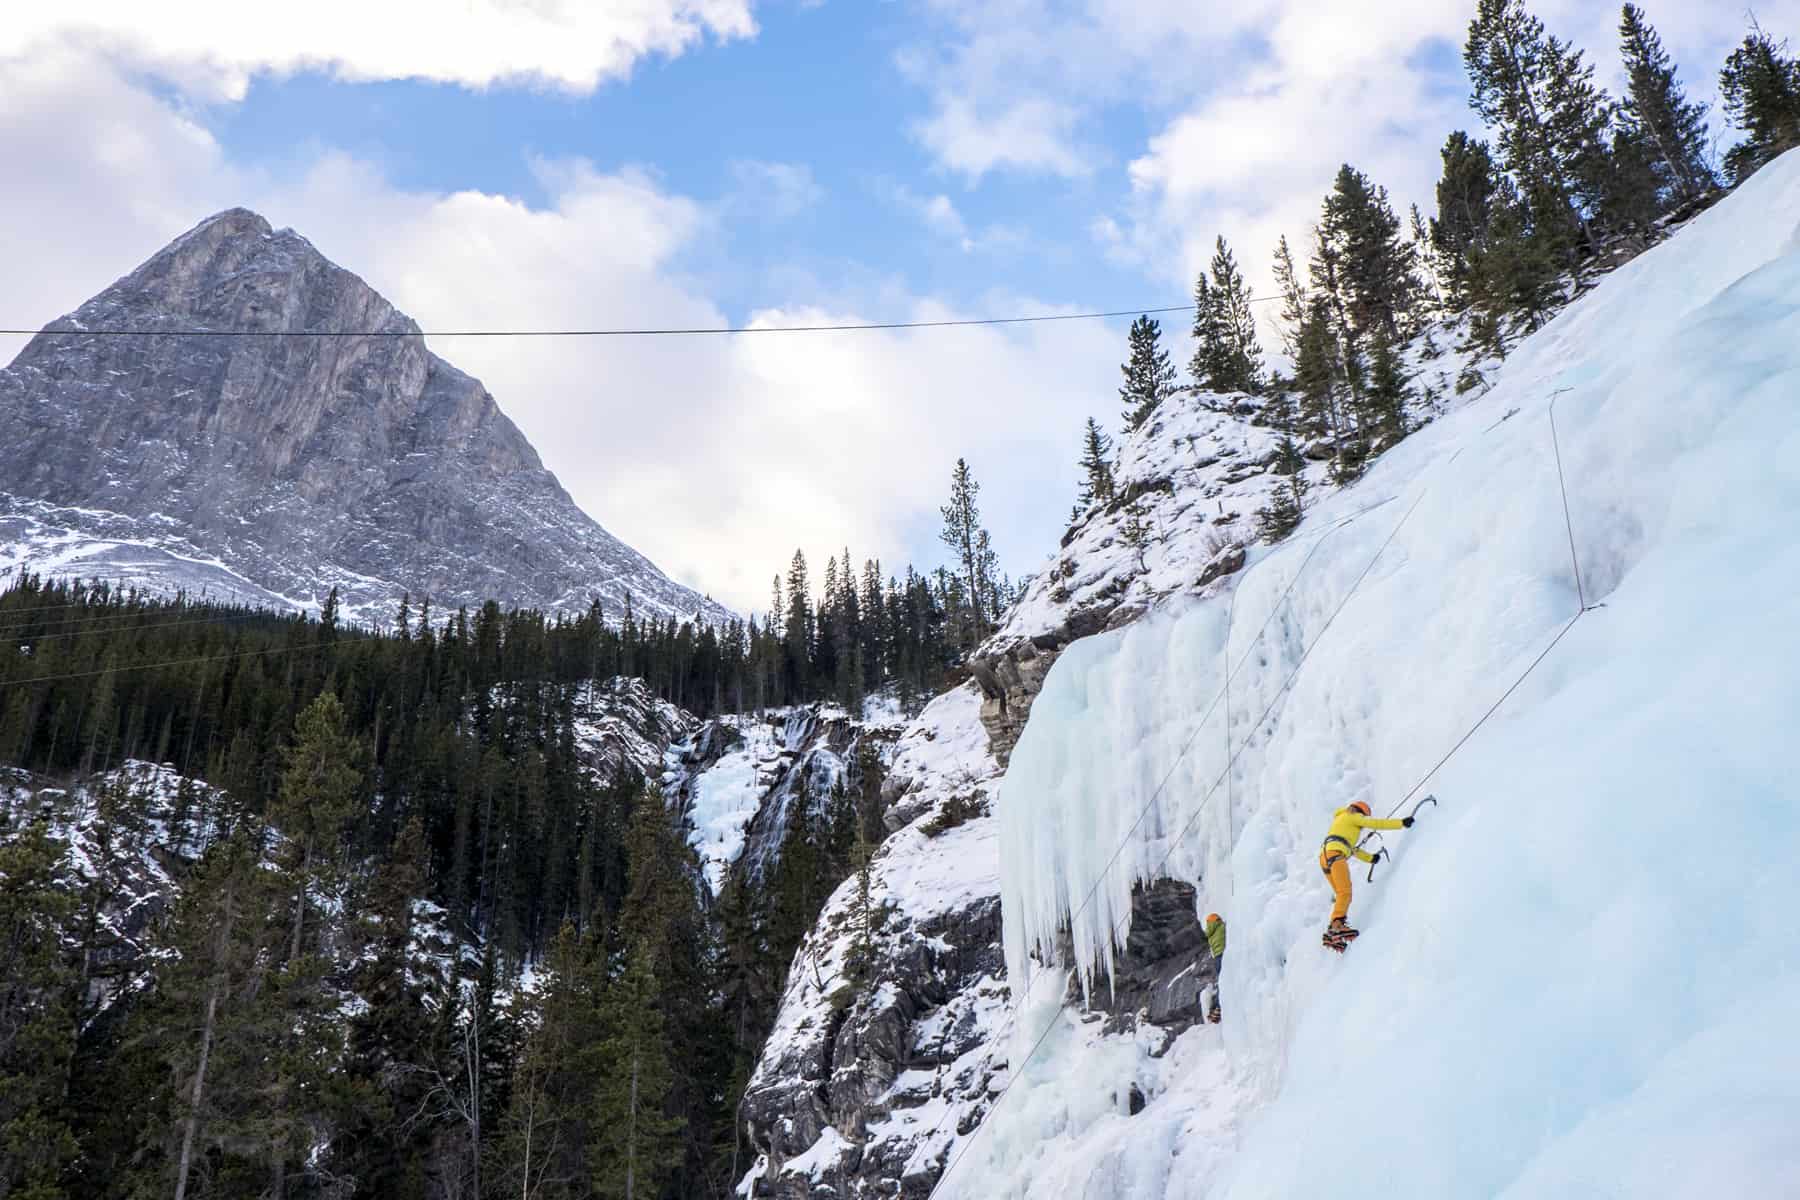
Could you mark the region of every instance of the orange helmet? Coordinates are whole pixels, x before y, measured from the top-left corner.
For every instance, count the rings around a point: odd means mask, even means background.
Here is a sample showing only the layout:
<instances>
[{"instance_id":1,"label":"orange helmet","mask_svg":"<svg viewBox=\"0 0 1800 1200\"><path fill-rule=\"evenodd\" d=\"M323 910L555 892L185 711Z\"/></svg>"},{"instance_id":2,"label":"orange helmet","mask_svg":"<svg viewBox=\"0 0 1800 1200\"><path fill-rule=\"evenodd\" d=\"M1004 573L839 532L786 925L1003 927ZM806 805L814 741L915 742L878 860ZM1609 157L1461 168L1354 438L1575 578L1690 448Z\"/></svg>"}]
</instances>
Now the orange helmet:
<instances>
[{"instance_id":1,"label":"orange helmet","mask_svg":"<svg viewBox=\"0 0 1800 1200\"><path fill-rule=\"evenodd\" d=\"M1366 802L1359 800L1351 803L1347 807L1364 815L1371 815L1371 808Z\"/></svg>"},{"instance_id":2,"label":"orange helmet","mask_svg":"<svg viewBox=\"0 0 1800 1200\"><path fill-rule=\"evenodd\" d=\"M1217 922L1222 923L1222 918L1215 912L1213 913L1209 913L1206 918L1206 924L1211 924Z\"/></svg>"}]
</instances>

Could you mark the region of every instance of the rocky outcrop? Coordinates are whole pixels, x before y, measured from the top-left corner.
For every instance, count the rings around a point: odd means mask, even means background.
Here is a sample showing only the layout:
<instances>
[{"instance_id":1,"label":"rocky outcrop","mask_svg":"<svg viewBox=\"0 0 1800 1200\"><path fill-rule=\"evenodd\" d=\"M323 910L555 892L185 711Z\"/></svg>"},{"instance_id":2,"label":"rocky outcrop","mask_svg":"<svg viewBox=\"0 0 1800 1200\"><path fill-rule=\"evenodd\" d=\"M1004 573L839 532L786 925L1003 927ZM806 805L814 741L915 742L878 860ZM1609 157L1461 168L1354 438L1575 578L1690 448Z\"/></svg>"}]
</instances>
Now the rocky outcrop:
<instances>
[{"instance_id":1,"label":"rocky outcrop","mask_svg":"<svg viewBox=\"0 0 1800 1200\"><path fill-rule=\"evenodd\" d=\"M882 794L890 833L870 863L867 907L855 876L836 888L794 959L776 1021L744 1098L743 1117L757 1160L743 1179L742 1195L808 1200L929 1195L953 1139L971 1130L992 1099L994 1081L1005 1072L1004 1047L997 1035L1008 1014L993 818L986 813L998 772L979 721L975 689L962 687L936 699L893 746ZM855 949L868 928L866 961Z\"/></svg>"},{"instance_id":2,"label":"rocky outcrop","mask_svg":"<svg viewBox=\"0 0 1800 1200\"><path fill-rule=\"evenodd\" d=\"M635 776L657 781L663 774L665 756L671 747L692 737L703 727L700 718L656 696L643 679L622 676L585 686L576 693L574 739L582 761L599 779L609 781Z\"/></svg>"},{"instance_id":3,"label":"rocky outcrop","mask_svg":"<svg viewBox=\"0 0 1800 1200\"><path fill-rule=\"evenodd\" d=\"M743 1115L753 1143L768 1162L787 1165L823 1144L835 1152L815 1170L771 1170L755 1182L753 1196L789 1200L863 1196L926 1197L942 1164L912 1162L916 1145L912 1139L872 1136L876 1126L908 1126L951 1093L972 1101L986 1085L988 1071L968 1068L970 1058L980 1059L993 1030L987 1019L994 1004L1004 1005L999 902L990 896L974 906L892 932L871 975L881 983L871 990L844 981L840 1000L830 1010L822 1036L773 1043L744 1099Z\"/></svg>"},{"instance_id":4,"label":"rocky outcrop","mask_svg":"<svg viewBox=\"0 0 1800 1200\"><path fill-rule=\"evenodd\" d=\"M1204 1019L1203 993L1217 982L1220 964L1212 955L1196 910L1196 888L1182 881L1166 878L1133 888L1131 918L1125 944L1116 950L1111 976L1099 975L1085 1004L1092 1010L1107 1013L1111 1029L1125 1029L1140 1023L1151 1023L1172 1037ZM1071 1006L1083 1005L1077 981L1071 979ZM1072 946L1062 946L1063 962L1072 959Z\"/></svg>"},{"instance_id":5,"label":"rocky outcrop","mask_svg":"<svg viewBox=\"0 0 1800 1200\"><path fill-rule=\"evenodd\" d=\"M580 511L481 383L428 351L416 324L354 275L327 261L305 238L236 208L207 220L29 343L0 380L0 535L35 536L77 574L103 568L71 551L83 538L104 548L124 540L163 554L157 568L248 596L315 606L335 584L347 614L385 618L404 592L447 606L483 602L563 610L585 609L595 596L615 615L630 601L638 615L729 618L727 611L674 582Z\"/></svg>"}]
</instances>

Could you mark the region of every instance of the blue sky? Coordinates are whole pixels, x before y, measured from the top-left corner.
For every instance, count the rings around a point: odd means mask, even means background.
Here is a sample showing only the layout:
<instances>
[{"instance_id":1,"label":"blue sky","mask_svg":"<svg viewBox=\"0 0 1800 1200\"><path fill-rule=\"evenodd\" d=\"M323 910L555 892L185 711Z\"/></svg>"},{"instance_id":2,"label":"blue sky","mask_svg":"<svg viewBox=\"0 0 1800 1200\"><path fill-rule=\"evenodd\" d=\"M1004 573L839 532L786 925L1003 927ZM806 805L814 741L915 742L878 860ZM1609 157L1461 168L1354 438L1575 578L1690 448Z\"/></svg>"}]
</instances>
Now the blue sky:
<instances>
[{"instance_id":1,"label":"blue sky","mask_svg":"<svg viewBox=\"0 0 1800 1200\"><path fill-rule=\"evenodd\" d=\"M1109 158L1089 176L1048 180L1033 174L990 172L975 180L940 165L912 133L926 95L898 62L931 27L903 4L787 4L758 9L756 38L715 41L676 58L645 58L629 76L582 95L538 87L473 89L418 80L347 84L317 72L255 79L241 102L211 106L198 114L233 159L280 169L327 145L382 164L396 187L445 191L475 188L543 205L550 197L531 169L531 159L583 157L603 170L646 165L669 190L711 203L725 213L725 224L691 248L681 264L705 276L734 320L771 304L805 302L816 285L898 277L918 292L976 298L995 287L1100 309L1182 301L1186 291L1096 253L1090 227L1097 213L1115 210L1130 192L1123 164L1152 128L1143 109L1117 104L1095 114L1089 128ZM781 189L790 171L813 184L802 196ZM931 216L925 206L940 196L953 208Z\"/></svg>"},{"instance_id":2,"label":"blue sky","mask_svg":"<svg viewBox=\"0 0 1800 1200\"><path fill-rule=\"evenodd\" d=\"M0 197L0 259L12 267L3 324L38 325L70 309L214 210L244 204L299 230L430 328L905 320L1179 304L1221 232L1260 286L1277 236L1303 241L1338 163L1352 161L1406 202L1429 202L1443 136L1471 124L1458 51L1474 0L814 0L635 0L631 3L521 5L512 0L316 0L300 15L222 0L93 0L21 10L0 24L0 158L15 169ZM592 344L439 342L432 348L483 379L583 507L674 575L741 607L757 606L794 547L934 565L937 508L958 455L974 465L995 542L1009 571L1034 572L1054 546L1074 493L1078 431L1090 413L1114 425L1124 321L1011 329ZM1731 5L1647 6L1700 96L1744 23ZM1544 0L1532 7L1614 81L1616 4ZM1775 0L1758 11L1769 29L1800 31L1800 0Z\"/></svg>"}]
</instances>

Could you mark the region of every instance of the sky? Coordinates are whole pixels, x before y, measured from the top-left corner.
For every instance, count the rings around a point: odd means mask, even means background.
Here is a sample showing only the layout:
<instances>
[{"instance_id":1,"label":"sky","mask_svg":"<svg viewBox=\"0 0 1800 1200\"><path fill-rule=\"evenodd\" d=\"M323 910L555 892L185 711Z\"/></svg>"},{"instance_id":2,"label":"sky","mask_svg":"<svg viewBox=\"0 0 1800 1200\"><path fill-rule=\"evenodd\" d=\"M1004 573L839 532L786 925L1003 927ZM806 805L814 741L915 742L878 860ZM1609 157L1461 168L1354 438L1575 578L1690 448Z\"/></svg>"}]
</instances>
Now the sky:
<instances>
[{"instance_id":1,"label":"sky","mask_svg":"<svg viewBox=\"0 0 1800 1200\"><path fill-rule=\"evenodd\" d=\"M1302 247L1330 179L1345 160L1427 212L1446 133L1474 127L1459 52L1474 0L909 0L317 0L300 11L217 0L91 0L20 8L0 23L1 328L35 328L72 309L211 213L240 204L300 233L429 328L807 325L1141 309L1182 304L1221 234L1262 291L1277 236ZM1090 414L1116 430L1127 319L965 329L627 340L435 339L430 348L483 380L584 509L676 578L744 611L766 607L770 579L801 548L816 567L832 552L930 569L944 559L936 535L954 461L966 456L1005 569L1034 573L1054 548L1074 498L1081 426ZM1726 0L1646 3L1694 96L1713 98L1718 66L1746 27L1744 7ZM1616 4L1542 0L1533 10L1587 52L1617 91ZM1764 28L1800 35L1800 0L1758 4ZM1173 359L1185 364L1187 318L1163 318ZM0 337L0 361L24 342Z\"/></svg>"}]
</instances>

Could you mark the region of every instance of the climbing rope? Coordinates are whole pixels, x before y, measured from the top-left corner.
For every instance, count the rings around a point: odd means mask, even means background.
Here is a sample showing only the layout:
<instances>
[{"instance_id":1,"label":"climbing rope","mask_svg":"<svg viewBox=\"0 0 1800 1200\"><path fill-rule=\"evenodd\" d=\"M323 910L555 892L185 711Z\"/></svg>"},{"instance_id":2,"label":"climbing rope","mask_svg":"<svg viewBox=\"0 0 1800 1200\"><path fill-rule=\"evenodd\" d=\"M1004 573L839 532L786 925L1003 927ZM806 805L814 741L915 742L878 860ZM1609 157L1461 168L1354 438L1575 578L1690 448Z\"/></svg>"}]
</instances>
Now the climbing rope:
<instances>
[{"instance_id":1,"label":"climbing rope","mask_svg":"<svg viewBox=\"0 0 1800 1200\"><path fill-rule=\"evenodd\" d=\"M1163 857L1145 877L1149 878L1158 875L1199 817L1253 739L1255 730L1271 715L1299 674L1305 663L1347 606L1380 558L1414 514L1427 493L1421 493L1380 545L1331 614L1252 726L1252 732L1229 758L1224 769L1208 788L1188 820L1170 841ZM1040 1033L1021 1061L1017 1071L1013 1071L972 1133L958 1148L927 1196L931 1200L950 1177L955 1168L986 1127L988 1121L1059 1023L1054 1017ZM1080 907L1070 915L1071 923L1080 916L1094 896L1160 793L1172 777L1173 773L1212 711L1211 706L1185 744L1151 800L1101 871ZM1252 648L1285 604L1313 555L1326 539L1352 521L1387 502L1383 501L1345 519L1319 538L1252 641ZM1128 927L1131 915L1128 910L1122 924L1109 930L1109 939L1116 943ZM934 1137L954 1110L948 1108L927 1137ZM1023 1007L1024 997L1015 1008L1015 1015ZM1239 666L1247 660L1251 651L1247 650Z\"/></svg>"},{"instance_id":2,"label":"climbing rope","mask_svg":"<svg viewBox=\"0 0 1800 1200\"><path fill-rule=\"evenodd\" d=\"M1377 550L1279 687L1270 702L1252 725L1252 731L1229 757L1224 769L1204 794L1187 821L1169 842L1163 856L1145 878L1158 876L1231 771L1254 737L1254 731L1264 723L1282 701L1308 659L1373 569L1376 563L1417 509L1427 493L1421 493ZM1587 604L1580 580L1579 566L1561 461L1559 440L1554 421L1554 403L1559 392L1550 397L1550 418L1554 454L1578 593L1579 610L1501 695L1443 756L1436 762L1389 812L1389 817L1415 796L1436 774L1486 723L1549 655L1581 618L1594 607ZM957 1149L927 1196L927 1200L932 1200L987 1125L988 1121L1059 1023L1058 1018L1053 1018L1035 1040L970 1135ZM1079 916L1093 897L1173 773L1212 711L1210 705L1206 714L1183 747L1146 807L1127 833L1126 839L1109 859L1081 906L1070 915L1071 924ZM1334 532L1379 504L1353 515L1329 530L1315 544L1251 643L1253 648L1274 617L1281 609L1316 551ZM1126 912L1124 924L1109 931L1109 938L1116 943L1129 924L1131 913ZM927 1137L934 1137L953 1110L948 1109ZM1227 658L1227 672L1221 695L1227 692L1233 671ZM1229 617L1225 644L1229 647ZM1238 666L1248 659L1248 650ZM1024 1003L1022 998L1016 1012Z\"/></svg>"},{"instance_id":3,"label":"climbing rope","mask_svg":"<svg viewBox=\"0 0 1800 1200\"><path fill-rule=\"evenodd\" d=\"M1438 761L1427 771L1386 815L1390 817L1415 796L1437 773L1487 722L1550 654L1583 616L1602 605L1587 603L1581 577L1560 453L1560 444L1554 417L1555 399L1569 389L1565 388L1551 394L1549 408L1549 414L1554 453L1574 575L1577 587L1579 609L1514 681Z\"/></svg>"}]
</instances>

